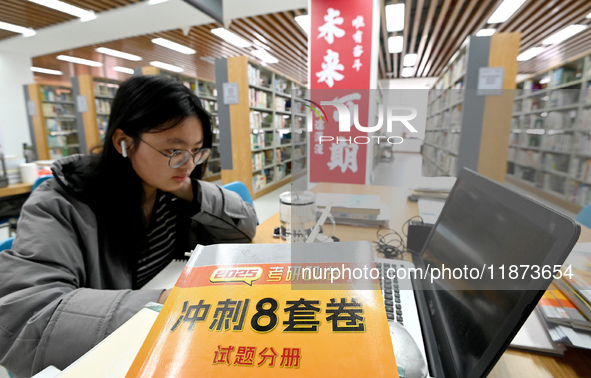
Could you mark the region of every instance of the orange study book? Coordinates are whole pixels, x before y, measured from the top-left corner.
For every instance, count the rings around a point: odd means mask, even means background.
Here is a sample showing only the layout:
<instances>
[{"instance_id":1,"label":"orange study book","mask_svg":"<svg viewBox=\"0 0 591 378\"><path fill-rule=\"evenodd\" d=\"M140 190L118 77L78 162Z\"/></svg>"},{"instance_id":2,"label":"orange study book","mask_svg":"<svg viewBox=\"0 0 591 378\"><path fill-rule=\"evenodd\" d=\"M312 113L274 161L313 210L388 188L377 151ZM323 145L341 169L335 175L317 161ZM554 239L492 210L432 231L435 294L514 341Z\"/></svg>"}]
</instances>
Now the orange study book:
<instances>
[{"instance_id":1,"label":"orange study book","mask_svg":"<svg viewBox=\"0 0 591 378\"><path fill-rule=\"evenodd\" d=\"M293 245L286 244L197 246L129 370L127 377L232 377L249 376L266 377L289 376L364 376L399 377L385 311L378 282L370 280L361 283L353 279L332 280L322 273L337 266L354 269L359 266L359 255L371 256L371 245L367 242L348 242Z\"/></svg>"}]
</instances>

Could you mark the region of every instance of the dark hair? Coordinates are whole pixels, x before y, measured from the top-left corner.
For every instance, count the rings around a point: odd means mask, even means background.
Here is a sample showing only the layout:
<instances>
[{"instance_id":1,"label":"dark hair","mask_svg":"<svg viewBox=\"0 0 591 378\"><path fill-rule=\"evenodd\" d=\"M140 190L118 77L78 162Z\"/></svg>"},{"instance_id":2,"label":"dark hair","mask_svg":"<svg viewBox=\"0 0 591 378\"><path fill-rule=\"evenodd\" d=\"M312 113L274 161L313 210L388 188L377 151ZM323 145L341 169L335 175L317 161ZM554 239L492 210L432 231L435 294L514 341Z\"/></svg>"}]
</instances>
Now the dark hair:
<instances>
[{"instance_id":1,"label":"dark hair","mask_svg":"<svg viewBox=\"0 0 591 378\"><path fill-rule=\"evenodd\" d=\"M210 116L203 108L196 94L179 82L161 75L150 75L146 76L134 76L121 84L113 102L108 127L97 163L94 175L93 186L90 190L94 198L93 203L99 226L105 228L110 250L115 249L126 255L128 262L134 265L137 260L137 254L143 249L146 221L143 210L144 191L141 180L134 170L129 159L123 157L116 149L112 141L115 130L120 129L135 141L131 148L138 143L142 133L157 133L174 127L190 116L197 116L201 122L203 130L203 147L211 148L212 136ZM201 166L195 168L198 174L191 177L201 177Z\"/></svg>"}]
</instances>

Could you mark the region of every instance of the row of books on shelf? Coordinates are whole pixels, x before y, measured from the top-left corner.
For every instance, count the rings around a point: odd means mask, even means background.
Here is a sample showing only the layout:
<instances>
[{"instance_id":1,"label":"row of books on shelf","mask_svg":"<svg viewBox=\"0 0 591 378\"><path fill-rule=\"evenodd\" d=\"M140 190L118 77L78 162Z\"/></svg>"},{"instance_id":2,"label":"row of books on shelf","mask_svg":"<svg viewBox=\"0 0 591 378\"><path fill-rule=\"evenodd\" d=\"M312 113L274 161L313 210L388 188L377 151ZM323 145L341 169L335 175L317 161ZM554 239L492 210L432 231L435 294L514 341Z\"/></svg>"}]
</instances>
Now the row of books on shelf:
<instances>
[{"instance_id":1,"label":"row of books on shelf","mask_svg":"<svg viewBox=\"0 0 591 378\"><path fill-rule=\"evenodd\" d=\"M218 111L218 106L217 101L213 100L206 100L202 99L201 101L204 109L208 112L210 113L214 113Z\"/></svg>"},{"instance_id":2,"label":"row of books on shelf","mask_svg":"<svg viewBox=\"0 0 591 378\"><path fill-rule=\"evenodd\" d=\"M511 148L509 148L508 155L508 160L515 163L536 168L540 166L541 157L541 153L533 150L526 150Z\"/></svg>"},{"instance_id":3,"label":"row of books on shelf","mask_svg":"<svg viewBox=\"0 0 591 378\"><path fill-rule=\"evenodd\" d=\"M111 110L111 105L112 105L111 101L103 99L96 98L95 101L96 111L97 113L110 114Z\"/></svg>"},{"instance_id":4,"label":"row of books on shelf","mask_svg":"<svg viewBox=\"0 0 591 378\"><path fill-rule=\"evenodd\" d=\"M274 137L273 133L269 132L263 132L261 133L251 133L251 149L254 150L271 147L273 146Z\"/></svg>"},{"instance_id":5,"label":"row of books on shelf","mask_svg":"<svg viewBox=\"0 0 591 378\"><path fill-rule=\"evenodd\" d=\"M41 86L41 101L57 101L72 102L73 100L71 90L62 88L56 88L48 86Z\"/></svg>"},{"instance_id":6,"label":"row of books on shelf","mask_svg":"<svg viewBox=\"0 0 591 378\"><path fill-rule=\"evenodd\" d=\"M587 159L573 158L571 162L571 172L573 172L574 177L579 179L591 182L591 159Z\"/></svg>"},{"instance_id":7,"label":"row of books on shelf","mask_svg":"<svg viewBox=\"0 0 591 378\"><path fill-rule=\"evenodd\" d=\"M291 174L291 163L288 163L264 169L259 172L255 172L252 177L252 186L254 191L257 191L272 183L283 179L287 177Z\"/></svg>"},{"instance_id":8,"label":"row of books on shelf","mask_svg":"<svg viewBox=\"0 0 591 378\"><path fill-rule=\"evenodd\" d=\"M254 170L258 170L263 169L263 167L267 166L273 163L273 151L271 150L260 151L262 152L253 153L252 156L252 169Z\"/></svg>"},{"instance_id":9,"label":"row of books on shelf","mask_svg":"<svg viewBox=\"0 0 591 378\"><path fill-rule=\"evenodd\" d=\"M423 155L434 164L438 167L442 174L447 175L455 175L457 164L457 158L443 150L434 148L434 147L427 145L423 145Z\"/></svg>"},{"instance_id":10,"label":"row of books on shelf","mask_svg":"<svg viewBox=\"0 0 591 378\"><path fill-rule=\"evenodd\" d=\"M261 71L258 67L248 64L247 70L248 80L249 84L264 87L271 88L272 73L267 71Z\"/></svg>"},{"instance_id":11,"label":"row of books on shelf","mask_svg":"<svg viewBox=\"0 0 591 378\"><path fill-rule=\"evenodd\" d=\"M42 103L42 111L44 116L47 117L71 116L71 117L75 116L74 105L72 104L60 104Z\"/></svg>"},{"instance_id":12,"label":"row of books on shelf","mask_svg":"<svg viewBox=\"0 0 591 378\"><path fill-rule=\"evenodd\" d=\"M435 131L426 134L425 142L435 145L457 154L459 148L460 134L447 131Z\"/></svg>"},{"instance_id":13,"label":"row of books on shelf","mask_svg":"<svg viewBox=\"0 0 591 378\"><path fill-rule=\"evenodd\" d=\"M214 83L210 83L200 82L198 84L198 95L203 96L213 97L217 97L217 90Z\"/></svg>"},{"instance_id":14,"label":"row of books on shelf","mask_svg":"<svg viewBox=\"0 0 591 378\"><path fill-rule=\"evenodd\" d=\"M270 101L272 97L270 93L252 88L249 88L249 106L252 107L266 108L270 108Z\"/></svg>"},{"instance_id":15,"label":"row of books on shelf","mask_svg":"<svg viewBox=\"0 0 591 378\"><path fill-rule=\"evenodd\" d=\"M95 96L114 97L118 89L118 85L117 84L113 84L95 83L95 84L94 90Z\"/></svg>"},{"instance_id":16,"label":"row of books on shelf","mask_svg":"<svg viewBox=\"0 0 591 378\"><path fill-rule=\"evenodd\" d=\"M576 204L580 206L584 206L587 204L591 203L591 185L586 184L571 180L569 183L566 195L567 195L567 200Z\"/></svg>"}]
</instances>

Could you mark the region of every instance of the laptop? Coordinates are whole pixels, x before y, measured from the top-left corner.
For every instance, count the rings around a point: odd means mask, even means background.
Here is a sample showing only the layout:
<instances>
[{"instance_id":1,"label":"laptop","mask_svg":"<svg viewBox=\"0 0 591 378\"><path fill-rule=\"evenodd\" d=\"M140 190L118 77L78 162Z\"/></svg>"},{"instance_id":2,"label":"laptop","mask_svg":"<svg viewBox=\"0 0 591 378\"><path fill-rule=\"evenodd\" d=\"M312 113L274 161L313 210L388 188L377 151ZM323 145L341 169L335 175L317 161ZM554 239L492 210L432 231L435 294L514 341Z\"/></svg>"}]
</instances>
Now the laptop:
<instances>
[{"instance_id":1,"label":"laptop","mask_svg":"<svg viewBox=\"0 0 591 378\"><path fill-rule=\"evenodd\" d=\"M413 256L413 262L388 259L376 259L376 265L382 272L381 284L390 324L402 324L410 334L427 363L429 377L484 377L489 373L530 314L552 280L551 272L557 271L573 248L580 234L580 226L569 218L472 171L464 169L459 174L456 182L421 252ZM450 275L440 276L448 267ZM391 277L385 277L389 268ZM407 274L413 271L424 274Z\"/></svg>"}]
</instances>

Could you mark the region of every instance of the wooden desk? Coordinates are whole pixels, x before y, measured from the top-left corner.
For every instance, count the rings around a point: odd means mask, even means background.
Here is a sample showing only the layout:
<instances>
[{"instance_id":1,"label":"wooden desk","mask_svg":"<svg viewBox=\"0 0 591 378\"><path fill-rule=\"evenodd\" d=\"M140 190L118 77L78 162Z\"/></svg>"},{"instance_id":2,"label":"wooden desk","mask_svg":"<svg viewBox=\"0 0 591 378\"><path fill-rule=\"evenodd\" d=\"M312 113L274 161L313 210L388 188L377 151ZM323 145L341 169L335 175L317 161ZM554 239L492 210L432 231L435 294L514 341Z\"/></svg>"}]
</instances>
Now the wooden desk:
<instances>
[{"instance_id":1,"label":"wooden desk","mask_svg":"<svg viewBox=\"0 0 591 378\"><path fill-rule=\"evenodd\" d=\"M21 194L27 193L31 192L33 184L30 184L21 183L17 184L13 184L3 188L0 188L0 198L2 197L6 197Z\"/></svg>"},{"instance_id":2,"label":"wooden desk","mask_svg":"<svg viewBox=\"0 0 591 378\"><path fill-rule=\"evenodd\" d=\"M495 378L512 377L576 377L591 376L591 351L575 349L568 349L563 357L555 357L508 349L494 367L489 376ZM390 208L391 216L390 227L402 235L401 228L408 219L419 214L418 205L414 202L407 201L407 192L406 188L321 183L314 188L314 192L326 192L360 194L377 194ZM335 234L342 241L368 240L373 241L377 240L375 228L371 228L336 225ZM253 243L280 243L282 239L272 238L273 228L279 226L279 212L258 226ZM583 227L579 242L591 242L591 229Z\"/></svg>"}]
</instances>

